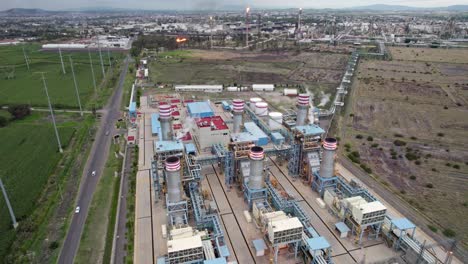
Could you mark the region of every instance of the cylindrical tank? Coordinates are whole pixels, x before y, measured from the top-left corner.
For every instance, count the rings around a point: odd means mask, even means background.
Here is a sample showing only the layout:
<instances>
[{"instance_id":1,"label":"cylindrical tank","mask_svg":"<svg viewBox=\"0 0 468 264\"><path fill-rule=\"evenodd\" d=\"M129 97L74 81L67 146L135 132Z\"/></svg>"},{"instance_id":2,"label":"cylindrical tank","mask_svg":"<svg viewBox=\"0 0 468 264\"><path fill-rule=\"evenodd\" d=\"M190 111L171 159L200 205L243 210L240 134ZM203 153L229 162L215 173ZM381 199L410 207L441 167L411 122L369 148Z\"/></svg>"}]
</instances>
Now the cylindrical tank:
<instances>
[{"instance_id":1,"label":"cylindrical tank","mask_svg":"<svg viewBox=\"0 0 468 264\"><path fill-rule=\"evenodd\" d=\"M325 138L322 145L323 149L323 153L322 158L320 170L320 176L323 178L330 178L334 176L334 163L335 153L337 146L337 140L334 138Z\"/></svg>"},{"instance_id":2,"label":"cylindrical tank","mask_svg":"<svg viewBox=\"0 0 468 264\"><path fill-rule=\"evenodd\" d=\"M308 116L309 100L310 98L309 94L299 94L297 98L297 113L296 126L302 126L306 124L307 116Z\"/></svg>"},{"instance_id":3,"label":"cylindrical tank","mask_svg":"<svg viewBox=\"0 0 468 264\"><path fill-rule=\"evenodd\" d=\"M167 193L168 197L168 201L172 203L178 202L182 200L181 190L181 186L180 167L181 167L179 158L175 156L171 156L166 158L165 162L166 182Z\"/></svg>"},{"instance_id":4,"label":"cylindrical tank","mask_svg":"<svg viewBox=\"0 0 468 264\"><path fill-rule=\"evenodd\" d=\"M264 151L262 147L259 146L255 146L250 149L249 158L250 156L250 168L249 181L248 185L250 189L259 189L264 188L263 166L264 156Z\"/></svg>"},{"instance_id":5,"label":"cylindrical tank","mask_svg":"<svg viewBox=\"0 0 468 264\"><path fill-rule=\"evenodd\" d=\"M264 116L268 115L268 103L264 102L257 102L255 105L255 114L258 116Z\"/></svg>"},{"instance_id":6,"label":"cylindrical tank","mask_svg":"<svg viewBox=\"0 0 468 264\"><path fill-rule=\"evenodd\" d=\"M234 121L233 128L233 133L241 133L242 117L244 110L244 100L240 99L234 99L233 102L233 123Z\"/></svg>"},{"instance_id":7,"label":"cylindrical tank","mask_svg":"<svg viewBox=\"0 0 468 264\"><path fill-rule=\"evenodd\" d=\"M277 130L282 128L282 124L283 114L279 112L270 112L269 115L269 121L268 123L271 130Z\"/></svg>"},{"instance_id":8,"label":"cylindrical tank","mask_svg":"<svg viewBox=\"0 0 468 264\"><path fill-rule=\"evenodd\" d=\"M159 105L159 114L161 126L161 135L162 140L167 141L168 141L172 140L172 136L171 119L172 115L171 107L168 103L164 105Z\"/></svg>"},{"instance_id":9,"label":"cylindrical tank","mask_svg":"<svg viewBox=\"0 0 468 264\"><path fill-rule=\"evenodd\" d=\"M249 99L250 103L250 109L254 112L255 112L256 104L256 103L261 102L262 102L262 99L257 97L253 97L255 98L251 98Z\"/></svg>"}]
</instances>

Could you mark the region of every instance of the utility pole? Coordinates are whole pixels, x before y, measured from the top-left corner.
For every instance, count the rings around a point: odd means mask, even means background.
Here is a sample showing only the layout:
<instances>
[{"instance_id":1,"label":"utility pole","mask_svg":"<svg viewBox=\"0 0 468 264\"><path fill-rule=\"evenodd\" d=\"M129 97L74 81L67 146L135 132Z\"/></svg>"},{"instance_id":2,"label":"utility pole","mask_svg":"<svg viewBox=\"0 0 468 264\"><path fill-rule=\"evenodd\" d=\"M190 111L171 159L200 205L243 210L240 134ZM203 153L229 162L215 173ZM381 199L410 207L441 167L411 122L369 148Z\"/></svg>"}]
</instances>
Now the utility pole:
<instances>
[{"instance_id":1,"label":"utility pole","mask_svg":"<svg viewBox=\"0 0 468 264\"><path fill-rule=\"evenodd\" d=\"M62 55L61 49L59 46L59 52L62 68L63 74L66 74L65 68Z\"/></svg>"},{"instance_id":2,"label":"utility pole","mask_svg":"<svg viewBox=\"0 0 468 264\"><path fill-rule=\"evenodd\" d=\"M89 49L88 47L88 52L90 63L91 70L93 81L94 89L96 93L97 91L97 89L95 76L92 60L91 54Z\"/></svg>"},{"instance_id":3,"label":"utility pole","mask_svg":"<svg viewBox=\"0 0 468 264\"><path fill-rule=\"evenodd\" d=\"M69 56L70 63L72 72L73 78L75 89L76 94L80 111L80 115L83 116L83 112L81 104L78 90L78 86L77 84L75 75L74 70L72 58L73 57Z\"/></svg>"},{"instance_id":4,"label":"utility pole","mask_svg":"<svg viewBox=\"0 0 468 264\"><path fill-rule=\"evenodd\" d=\"M24 57L28 70L30 70L30 68L28 58L25 51L24 46L22 48Z\"/></svg>"},{"instance_id":5,"label":"utility pole","mask_svg":"<svg viewBox=\"0 0 468 264\"><path fill-rule=\"evenodd\" d=\"M99 36L97 36L97 41L99 52L100 59L101 65L102 70L103 78L105 77L105 71L103 61L102 55L101 48L99 40Z\"/></svg>"},{"instance_id":6,"label":"utility pole","mask_svg":"<svg viewBox=\"0 0 468 264\"><path fill-rule=\"evenodd\" d=\"M107 51L109 63L109 67L112 68L112 66L110 54L109 48L108 46Z\"/></svg>"},{"instance_id":7,"label":"utility pole","mask_svg":"<svg viewBox=\"0 0 468 264\"><path fill-rule=\"evenodd\" d=\"M213 47L213 18L214 17L210 16L210 49L214 48Z\"/></svg>"},{"instance_id":8,"label":"utility pole","mask_svg":"<svg viewBox=\"0 0 468 264\"><path fill-rule=\"evenodd\" d=\"M0 177L0 187L2 190L3 195L5 199L5 201L7 205L12 222L13 226L16 229L18 226L18 222L17 224L16 218L14 214L13 209L11 205L6 191L2 181Z\"/></svg>"},{"instance_id":9,"label":"utility pole","mask_svg":"<svg viewBox=\"0 0 468 264\"><path fill-rule=\"evenodd\" d=\"M62 148L58 131L56 125L55 117L53 111L47 87L44 75L44 73L41 73L44 87L48 102L48 104L50 112L52 119L55 132L60 153L63 153L63 149Z\"/></svg>"},{"instance_id":10,"label":"utility pole","mask_svg":"<svg viewBox=\"0 0 468 264\"><path fill-rule=\"evenodd\" d=\"M249 41L248 37L249 39L249 17L250 7L247 7L246 10L245 24L246 28L246 33L245 38L246 44L246 48L248 48Z\"/></svg>"}]
</instances>

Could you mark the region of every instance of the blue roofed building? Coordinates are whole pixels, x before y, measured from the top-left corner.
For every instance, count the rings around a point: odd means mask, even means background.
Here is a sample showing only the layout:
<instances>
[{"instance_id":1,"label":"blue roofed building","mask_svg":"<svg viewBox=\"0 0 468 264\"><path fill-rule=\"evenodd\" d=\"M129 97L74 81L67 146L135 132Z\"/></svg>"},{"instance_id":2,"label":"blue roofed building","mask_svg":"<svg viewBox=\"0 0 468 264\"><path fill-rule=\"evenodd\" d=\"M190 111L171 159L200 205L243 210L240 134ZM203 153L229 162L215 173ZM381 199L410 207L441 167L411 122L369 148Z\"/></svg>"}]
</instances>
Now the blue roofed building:
<instances>
[{"instance_id":1,"label":"blue roofed building","mask_svg":"<svg viewBox=\"0 0 468 264\"><path fill-rule=\"evenodd\" d=\"M137 115L136 106L136 102L131 102L129 105L129 116L132 117L136 117Z\"/></svg>"},{"instance_id":2,"label":"blue roofed building","mask_svg":"<svg viewBox=\"0 0 468 264\"><path fill-rule=\"evenodd\" d=\"M231 138L233 142L242 142L253 141L256 145L261 146L267 145L269 141L269 139L265 132L262 131L255 123L251 122L245 122L244 125L245 132L237 133L238 134L233 134Z\"/></svg>"},{"instance_id":3,"label":"blue roofed building","mask_svg":"<svg viewBox=\"0 0 468 264\"><path fill-rule=\"evenodd\" d=\"M303 134L307 136L311 135L320 136L325 132L322 128L315 124L307 124L309 125L300 126L296 126L295 129L299 131Z\"/></svg>"},{"instance_id":4,"label":"blue roofed building","mask_svg":"<svg viewBox=\"0 0 468 264\"><path fill-rule=\"evenodd\" d=\"M159 135L161 127L161 125L159 119L159 114L154 113L152 114L151 115L151 125L152 135L155 136Z\"/></svg>"},{"instance_id":5,"label":"blue roofed building","mask_svg":"<svg viewBox=\"0 0 468 264\"><path fill-rule=\"evenodd\" d=\"M211 107L209 102L203 101L205 102L195 102L187 103L187 109L190 116L190 117L195 118L203 118L210 117L214 116L214 112L212 108Z\"/></svg>"}]
</instances>

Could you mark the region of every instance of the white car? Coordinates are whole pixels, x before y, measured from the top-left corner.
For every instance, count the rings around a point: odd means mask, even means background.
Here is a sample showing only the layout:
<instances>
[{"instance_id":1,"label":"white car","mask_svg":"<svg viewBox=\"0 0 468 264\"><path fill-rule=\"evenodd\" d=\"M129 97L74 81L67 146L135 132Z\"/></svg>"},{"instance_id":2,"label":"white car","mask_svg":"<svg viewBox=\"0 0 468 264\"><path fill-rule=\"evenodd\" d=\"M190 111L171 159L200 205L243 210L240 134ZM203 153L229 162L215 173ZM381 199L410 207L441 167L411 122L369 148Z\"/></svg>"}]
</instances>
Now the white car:
<instances>
[{"instance_id":1,"label":"white car","mask_svg":"<svg viewBox=\"0 0 468 264\"><path fill-rule=\"evenodd\" d=\"M92 171L92 176L95 176L96 175L96 171Z\"/></svg>"},{"instance_id":2,"label":"white car","mask_svg":"<svg viewBox=\"0 0 468 264\"><path fill-rule=\"evenodd\" d=\"M80 212L80 208L78 205L75 210L75 213L79 213Z\"/></svg>"}]
</instances>

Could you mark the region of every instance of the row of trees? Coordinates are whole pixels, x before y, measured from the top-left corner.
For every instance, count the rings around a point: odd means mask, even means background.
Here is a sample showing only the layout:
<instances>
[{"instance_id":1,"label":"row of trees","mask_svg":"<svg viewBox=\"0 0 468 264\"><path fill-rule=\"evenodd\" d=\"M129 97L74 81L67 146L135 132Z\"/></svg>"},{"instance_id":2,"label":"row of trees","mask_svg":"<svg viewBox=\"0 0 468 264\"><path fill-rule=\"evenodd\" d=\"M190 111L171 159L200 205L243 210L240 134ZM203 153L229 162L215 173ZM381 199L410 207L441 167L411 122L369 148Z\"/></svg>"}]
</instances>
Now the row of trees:
<instances>
[{"instance_id":1,"label":"row of trees","mask_svg":"<svg viewBox=\"0 0 468 264\"><path fill-rule=\"evenodd\" d=\"M8 118L4 116L0 116L0 127L4 127L7 126L10 121L12 121L22 119L31 114L31 111L29 105L24 104L21 104L17 105L13 105L8 107L8 111L11 115L12 116L9 120Z\"/></svg>"}]
</instances>

